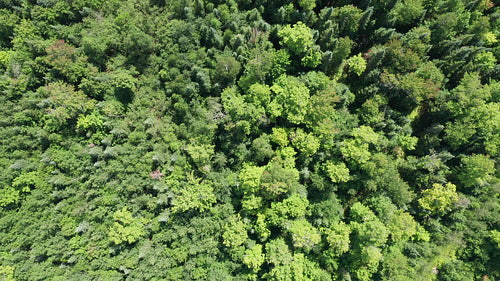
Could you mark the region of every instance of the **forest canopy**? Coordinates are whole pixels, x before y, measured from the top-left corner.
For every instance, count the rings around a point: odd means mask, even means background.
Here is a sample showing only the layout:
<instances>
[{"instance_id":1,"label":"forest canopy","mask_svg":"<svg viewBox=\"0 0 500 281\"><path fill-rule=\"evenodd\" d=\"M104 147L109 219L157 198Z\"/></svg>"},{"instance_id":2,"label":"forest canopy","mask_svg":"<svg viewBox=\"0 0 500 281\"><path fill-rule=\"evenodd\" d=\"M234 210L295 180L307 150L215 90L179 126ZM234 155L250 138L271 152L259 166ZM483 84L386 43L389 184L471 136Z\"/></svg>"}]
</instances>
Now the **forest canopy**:
<instances>
[{"instance_id":1,"label":"forest canopy","mask_svg":"<svg viewBox=\"0 0 500 281\"><path fill-rule=\"evenodd\" d=\"M0 280L351 280L355 281L424 280L500 280L500 47L500 2L493 0L363 0L359 1L289 0L0 0Z\"/></svg>"}]
</instances>

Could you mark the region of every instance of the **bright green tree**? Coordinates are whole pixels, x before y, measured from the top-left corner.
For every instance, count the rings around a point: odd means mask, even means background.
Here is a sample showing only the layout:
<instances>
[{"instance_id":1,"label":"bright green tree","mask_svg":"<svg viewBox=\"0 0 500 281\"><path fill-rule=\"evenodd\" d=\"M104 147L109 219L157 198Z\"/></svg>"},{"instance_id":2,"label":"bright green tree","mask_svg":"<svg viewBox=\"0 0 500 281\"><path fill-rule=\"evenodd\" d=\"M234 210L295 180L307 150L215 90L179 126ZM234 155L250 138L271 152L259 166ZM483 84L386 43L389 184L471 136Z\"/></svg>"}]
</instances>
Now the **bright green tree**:
<instances>
[{"instance_id":1,"label":"bright green tree","mask_svg":"<svg viewBox=\"0 0 500 281\"><path fill-rule=\"evenodd\" d=\"M349 170L345 164L344 162L340 162L328 161L324 166L327 173L333 183L335 183L346 182L350 180Z\"/></svg>"},{"instance_id":2,"label":"bright green tree","mask_svg":"<svg viewBox=\"0 0 500 281\"><path fill-rule=\"evenodd\" d=\"M7 265L3 265L1 266L0 267L0 280L5 281L15 281L14 276L14 267L12 267Z\"/></svg>"},{"instance_id":3,"label":"bright green tree","mask_svg":"<svg viewBox=\"0 0 500 281\"><path fill-rule=\"evenodd\" d=\"M454 204L458 201L459 197L456 191L456 186L451 183L447 183L444 186L440 184L436 183L431 188L423 191L420 199L418 199L419 204L422 208L430 213L430 214L445 213L452 209Z\"/></svg>"},{"instance_id":4,"label":"bright green tree","mask_svg":"<svg viewBox=\"0 0 500 281\"><path fill-rule=\"evenodd\" d=\"M310 28L302 22L298 22L292 26L288 25L284 27L278 31L278 35L281 39L280 43L288 48L293 54L299 55L305 53L308 49L312 47L314 43L312 32Z\"/></svg>"},{"instance_id":5,"label":"bright green tree","mask_svg":"<svg viewBox=\"0 0 500 281\"><path fill-rule=\"evenodd\" d=\"M254 273L257 273L260 269L261 265L264 263L265 259L265 255L264 255L262 250L263 248L261 244L257 244L252 247L253 248L247 249L246 248L245 254L243 258L243 263L253 270Z\"/></svg>"},{"instance_id":6,"label":"bright green tree","mask_svg":"<svg viewBox=\"0 0 500 281\"><path fill-rule=\"evenodd\" d=\"M346 66L348 66L349 70L350 71L354 73L358 76L359 76L365 71L366 67L366 63L365 59L361 56L361 53L358 54L358 55L351 57L350 58L346 60Z\"/></svg>"},{"instance_id":7,"label":"bright green tree","mask_svg":"<svg viewBox=\"0 0 500 281\"><path fill-rule=\"evenodd\" d=\"M299 124L303 123L309 107L310 101L309 89L296 77L282 75L284 76L279 77L271 89L275 94L274 98L268 106L267 109L270 115L275 118L280 117L284 118L289 122L295 124Z\"/></svg>"},{"instance_id":8,"label":"bright green tree","mask_svg":"<svg viewBox=\"0 0 500 281\"><path fill-rule=\"evenodd\" d=\"M259 191L261 184L261 178L264 171L266 167L258 167L250 164L246 164L240 172L239 178L241 182L241 190L246 194L255 194Z\"/></svg>"},{"instance_id":9,"label":"bright green tree","mask_svg":"<svg viewBox=\"0 0 500 281\"><path fill-rule=\"evenodd\" d=\"M317 152L320 147L320 142L318 138L316 137L311 133L305 133L302 129L298 128L295 132L290 134L290 138L293 145L298 151L308 157L312 156L313 155Z\"/></svg>"},{"instance_id":10,"label":"bright green tree","mask_svg":"<svg viewBox=\"0 0 500 281\"><path fill-rule=\"evenodd\" d=\"M114 213L113 218L115 221L110 229L108 234L110 241L116 244L126 243L131 244L135 242L143 236L145 235L144 223L142 219L132 217L132 213L129 212L125 206L122 210L118 210Z\"/></svg>"},{"instance_id":11,"label":"bright green tree","mask_svg":"<svg viewBox=\"0 0 500 281\"><path fill-rule=\"evenodd\" d=\"M314 41L312 30L308 26L301 22L298 22L292 26L288 25L284 27L278 31L278 35L281 39L280 43L285 46L294 54L300 57L302 57L301 61L304 66L311 67L316 67L321 61L321 54L319 50L313 47Z\"/></svg>"},{"instance_id":12,"label":"bright green tree","mask_svg":"<svg viewBox=\"0 0 500 281\"><path fill-rule=\"evenodd\" d=\"M222 236L224 245L231 248L235 248L241 245L248 239L248 235L246 230L246 226L239 216L232 216L228 221L224 228L224 232Z\"/></svg>"},{"instance_id":13,"label":"bright green tree","mask_svg":"<svg viewBox=\"0 0 500 281\"><path fill-rule=\"evenodd\" d=\"M209 209L216 202L216 198L214 194L214 189L213 184L209 181L203 181L202 179L196 178L192 174L188 174L188 182L184 185L176 192L175 197L172 203L172 212L175 213L179 212L183 212L194 209L203 212Z\"/></svg>"},{"instance_id":14,"label":"bright green tree","mask_svg":"<svg viewBox=\"0 0 500 281\"><path fill-rule=\"evenodd\" d=\"M266 198L270 199L274 199L279 197L289 192L298 187L299 176L299 172L294 168L288 167L284 167L279 159L275 159L268 164L265 169L262 173L260 181L261 183L261 195Z\"/></svg>"},{"instance_id":15,"label":"bright green tree","mask_svg":"<svg viewBox=\"0 0 500 281\"><path fill-rule=\"evenodd\" d=\"M338 224L333 224L327 229L323 230L326 236L326 241L328 242L329 248L328 250L332 252L334 256L338 257L345 253L349 251L350 245L350 239L351 229L348 225L343 222L336 223Z\"/></svg>"},{"instance_id":16,"label":"bright green tree","mask_svg":"<svg viewBox=\"0 0 500 281\"><path fill-rule=\"evenodd\" d=\"M458 178L465 187L482 186L486 184L492 177L495 172L495 164L493 160L488 156L479 154L462 158L461 173L458 174Z\"/></svg>"},{"instance_id":17,"label":"bright green tree","mask_svg":"<svg viewBox=\"0 0 500 281\"><path fill-rule=\"evenodd\" d=\"M286 147L287 146L289 141L287 132L285 128L280 128L274 127L272 130L272 135L271 137L273 142L277 143L278 145L282 147Z\"/></svg>"}]
</instances>

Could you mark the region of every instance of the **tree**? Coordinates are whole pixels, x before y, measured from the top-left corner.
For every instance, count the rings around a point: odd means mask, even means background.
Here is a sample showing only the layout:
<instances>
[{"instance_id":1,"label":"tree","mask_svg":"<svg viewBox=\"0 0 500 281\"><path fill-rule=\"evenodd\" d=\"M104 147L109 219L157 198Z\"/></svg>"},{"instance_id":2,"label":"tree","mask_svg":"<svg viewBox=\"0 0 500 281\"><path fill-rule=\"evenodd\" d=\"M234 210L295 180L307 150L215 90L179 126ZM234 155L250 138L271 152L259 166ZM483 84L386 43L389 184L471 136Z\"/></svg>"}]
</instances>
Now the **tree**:
<instances>
[{"instance_id":1,"label":"tree","mask_svg":"<svg viewBox=\"0 0 500 281\"><path fill-rule=\"evenodd\" d=\"M289 141L288 135L286 129L284 128L278 128L274 127L272 130L272 135L271 137L273 142L274 142L280 146L282 147L286 147L288 145Z\"/></svg>"},{"instance_id":2,"label":"tree","mask_svg":"<svg viewBox=\"0 0 500 281\"><path fill-rule=\"evenodd\" d=\"M314 40L312 32L310 28L300 21L292 26L288 25L284 27L278 31L278 35L281 39L280 44L287 47L291 52L291 53L303 58L300 60L304 66L311 67L316 67L321 61L321 54L317 48L313 48Z\"/></svg>"},{"instance_id":3,"label":"tree","mask_svg":"<svg viewBox=\"0 0 500 281\"><path fill-rule=\"evenodd\" d=\"M122 210L118 210L114 213L113 217L115 221L110 229L108 234L110 241L117 245L125 242L131 244L135 242L140 238L145 235L144 224L142 220L137 218L133 218L131 213L130 213L125 206Z\"/></svg>"},{"instance_id":4,"label":"tree","mask_svg":"<svg viewBox=\"0 0 500 281\"><path fill-rule=\"evenodd\" d=\"M3 47L10 47L11 45L11 38L13 35L14 28L19 21L20 20L19 16L15 13L11 13L6 9L2 9L1 8L0 13L2 19L0 22L0 46Z\"/></svg>"},{"instance_id":5,"label":"tree","mask_svg":"<svg viewBox=\"0 0 500 281\"><path fill-rule=\"evenodd\" d=\"M96 144L100 144L100 142L105 136L105 128L104 123L103 116L95 111L86 115L80 114L77 121L76 128L85 132L86 132L86 136L89 137L91 142Z\"/></svg>"},{"instance_id":6,"label":"tree","mask_svg":"<svg viewBox=\"0 0 500 281\"><path fill-rule=\"evenodd\" d=\"M263 275L264 279L279 280L331 280L328 274L321 270L316 264L301 253L292 254L289 250L285 242L282 238L278 238L271 241L266 244L266 261L273 266L269 272Z\"/></svg>"},{"instance_id":7,"label":"tree","mask_svg":"<svg viewBox=\"0 0 500 281\"><path fill-rule=\"evenodd\" d=\"M339 33L342 35L346 35L353 39L358 32L359 24L363 14L363 11L354 5L343 5L345 6L335 8L333 11L332 16L335 20L339 27Z\"/></svg>"},{"instance_id":8,"label":"tree","mask_svg":"<svg viewBox=\"0 0 500 281\"><path fill-rule=\"evenodd\" d=\"M261 178L264 171L266 167L259 167L248 164L245 164L239 174L239 178L241 182L241 189L244 194L255 194L259 191L261 184Z\"/></svg>"},{"instance_id":9,"label":"tree","mask_svg":"<svg viewBox=\"0 0 500 281\"><path fill-rule=\"evenodd\" d=\"M421 198L417 199L421 208L433 215L440 213L447 213L453 208L453 204L457 202L459 198L456 192L456 186L451 183L447 183L444 186L440 184L434 183L431 188L423 191Z\"/></svg>"},{"instance_id":10,"label":"tree","mask_svg":"<svg viewBox=\"0 0 500 281\"><path fill-rule=\"evenodd\" d=\"M410 25L412 22L420 17L424 11L424 4L422 0L400 0L396 2L396 3L389 13L388 15L391 21L393 21L397 24L402 25Z\"/></svg>"},{"instance_id":11,"label":"tree","mask_svg":"<svg viewBox=\"0 0 500 281\"><path fill-rule=\"evenodd\" d=\"M283 238L278 238L268 242L265 247L266 251L266 259L267 263L276 266L288 264L292 261L292 254L289 249L288 246Z\"/></svg>"},{"instance_id":12,"label":"tree","mask_svg":"<svg viewBox=\"0 0 500 281\"><path fill-rule=\"evenodd\" d=\"M382 280L386 281L395 279L403 281L417 280L421 280L423 279L418 279L415 268L409 263L409 259L402 253L401 249L397 246L392 246L384 252L384 260L380 263L382 263Z\"/></svg>"},{"instance_id":13,"label":"tree","mask_svg":"<svg viewBox=\"0 0 500 281\"><path fill-rule=\"evenodd\" d=\"M264 133L259 137L257 138L252 141L252 149L254 153L254 158L255 160L260 162L266 160L267 160L274 156L275 152L272 147L271 142L271 137L265 133Z\"/></svg>"},{"instance_id":14,"label":"tree","mask_svg":"<svg viewBox=\"0 0 500 281\"><path fill-rule=\"evenodd\" d=\"M247 249L246 248L245 254L243 258L243 263L253 270L254 274L255 273L259 272L261 266L264 262L265 260L265 256L262 251L263 248L261 244L257 244L252 247L253 248Z\"/></svg>"},{"instance_id":15,"label":"tree","mask_svg":"<svg viewBox=\"0 0 500 281\"><path fill-rule=\"evenodd\" d=\"M289 54L284 50L277 51L271 50L264 50L261 48L256 48L249 51L249 59L244 66L244 70L242 75L238 81L238 85L246 92L254 83L265 84L269 76L277 78L286 71L287 65L289 65Z\"/></svg>"},{"instance_id":16,"label":"tree","mask_svg":"<svg viewBox=\"0 0 500 281\"><path fill-rule=\"evenodd\" d=\"M271 101L271 90L269 86L264 84L256 83L251 85L245 98L247 102L252 103L256 105L265 106Z\"/></svg>"},{"instance_id":17,"label":"tree","mask_svg":"<svg viewBox=\"0 0 500 281\"><path fill-rule=\"evenodd\" d=\"M326 240L328 243L329 247L328 251L332 253L335 257L339 257L343 254L349 251L350 247L350 239L351 229L348 225L341 221L337 224L332 224L329 228L324 230L326 236Z\"/></svg>"},{"instance_id":18,"label":"tree","mask_svg":"<svg viewBox=\"0 0 500 281\"><path fill-rule=\"evenodd\" d=\"M494 230L493 230L489 233L491 233L491 237L493 240L493 241L497 243L497 247L500 248L500 231Z\"/></svg>"},{"instance_id":19,"label":"tree","mask_svg":"<svg viewBox=\"0 0 500 281\"><path fill-rule=\"evenodd\" d=\"M316 2L313 0L300 0L298 1L301 8L306 11L310 11L314 9L316 6Z\"/></svg>"},{"instance_id":20,"label":"tree","mask_svg":"<svg viewBox=\"0 0 500 281\"><path fill-rule=\"evenodd\" d=\"M249 95L244 97L238 92L236 87L231 87L225 89L222 93L222 103L227 113L231 116L232 122L226 125L226 129L231 130L229 129L236 128L241 130L244 135L248 135L251 133L257 131L260 124L266 121L266 112L265 107L253 99L255 92L253 92ZM247 96L251 102L244 101ZM256 90L255 86L252 90Z\"/></svg>"},{"instance_id":21,"label":"tree","mask_svg":"<svg viewBox=\"0 0 500 281\"><path fill-rule=\"evenodd\" d=\"M395 242L402 241L407 241L413 237L417 234L417 224L412 216L408 213L400 209L391 214L389 219L388 226L390 232L390 236L391 240Z\"/></svg>"},{"instance_id":22,"label":"tree","mask_svg":"<svg viewBox=\"0 0 500 281\"><path fill-rule=\"evenodd\" d=\"M462 184L466 187L482 186L486 184L492 177L495 171L495 163L491 160L489 156L485 155L474 155L462 158L461 172L458 177Z\"/></svg>"},{"instance_id":23,"label":"tree","mask_svg":"<svg viewBox=\"0 0 500 281\"><path fill-rule=\"evenodd\" d=\"M20 199L20 191L12 187L5 187L1 189L0 190L0 194L2 195L0 201L0 207L4 207L16 202Z\"/></svg>"},{"instance_id":24,"label":"tree","mask_svg":"<svg viewBox=\"0 0 500 281\"><path fill-rule=\"evenodd\" d=\"M389 234L389 232L387 228L373 212L366 206L358 202L357 202L352 205L350 213L352 220L350 224L353 233L356 234L355 239L356 245L364 249L363 251L367 251L364 246L372 245L378 247L383 245L387 241ZM372 250L368 250L369 252Z\"/></svg>"},{"instance_id":25,"label":"tree","mask_svg":"<svg viewBox=\"0 0 500 281\"><path fill-rule=\"evenodd\" d=\"M279 159L273 159L265 168L262 173L260 181L261 183L261 195L266 198L272 199L276 199L298 187L299 173L296 169L288 167L284 167Z\"/></svg>"},{"instance_id":26,"label":"tree","mask_svg":"<svg viewBox=\"0 0 500 281\"><path fill-rule=\"evenodd\" d=\"M293 146L300 152L304 154L305 156L309 157L315 154L318 150L320 146L320 141L314 135L310 133L306 134L302 129L298 128L295 132L290 134L290 138Z\"/></svg>"},{"instance_id":27,"label":"tree","mask_svg":"<svg viewBox=\"0 0 500 281\"><path fill-rule=\"evenodd\" d=\"M271 202L271 208L266 210L266 216L269 222L270 223L277 226L283 226L287 219L298 219L305 218L309 204L309 202L306 197L297 193L294 193L287 198L280 202Z\"/></svg>"},{"instance_id":28,"label":"tree","mask_svg":"<svg viewBox=\"0 0 500 281\"><path fill-rule=\"evenodd\" d=\"M447 103L447 107L450 111L453 116L459 116L466 113L466 109L479 106L484 104L491 94L488 90L488 88L481 86L481 78L477 72L472 73L466 73L461 80L459 85L452 90Z\"/></svg>"},{"instance_id":29,"label":"tree","mask_svg":"<svg viewBox=\"0 0 500 281\"><path fill-rule=\"evenodd\" d=\"M354 235L355 235L352 244L354 249L350 251L349 258L351 262L349 266L357 280L370 280L371 277L376 270L383 257L380 247L385 244L389 236L389 232L385 225L381 222L369 208L358 202L355 202L351 208L351 216L352 220L350 226Z\"/></svg>"},{"instance_id":30,"label":"tree","mask_svg":"<svg viewBox=\"0 0 500 281\"><path fill-rule=\"evenodd\" d=\"M500 115L496 109L500 106L495 102L488 102L491 96L491 87L481 85L480 77L478 73L466 73L458 86L453 89L446 104L446 108L450 111L451 116L450 121L446 123L444 139L448 142L453 149L466 149L478 153L495 155L499 150L500 144L497 138L492 135L499 131L498 122ZM477 143L471 145L470 138L478 139Z\"/></svg>"},{"instance_id":31,"label":"tree","mask_svg":"<svg viewBox=\"0 0 500 281\"><path fill-rule=\"evenodd\" d=\"M6 266L1 265L3 266L0 266L0 275L4 281L14 281L14 268L10 266L6 265Z\"/></svg>"},{"instance_id":32,"label":"tree","mask_svg":"<svg viewBox=\"0 0 500 281\"><path fill-rule=\"evenodd\" d=\"M349 170L345 164L346 163L340 162L336 162L330 161L325 164L325 169L332 182L335 183L346 182L350 180L349 171Z\"/></svg>"},{"instance_id":33,"label":"tree","mask_svg":"<svg viewBox=\"0 0 500 281\"><path fill-rule=\"evenodd\" d=\"M314 42L312 33L310 28L301 22L298 22L292 26L288 25L284 27L278 31L278 35L281 39L280 43L288 48L292 53L296 55L300 55L304 53L313 46Z\"/></svg>"},{"instance_id":34,"label":"tree","mask_svg":"<svg viewBox=\"0 0 500 281\"><path fill-rule=\"evenodd\" d=\"M362 56L361 57L361 53L358 54L358 55L351 57L346 61L346 65L350 71L359 76L365 71L366 67L366 62Z\"/></svg>"},{"instance_id":35,"label":"tree","mask_svg":"<svg viewBox=\"0 0 500 281\"><path fill-rule=\"evenodd\" d=\"M310 103L309 89L301 82L297 78L283 75L284 76L279 77L275 83L271 88L275 95L270 104L268 104L267 110L271 117L277 118L278 117L282 117L289 122L293 124L299 124L303 123Z\"/></svg>"},{"instance_id":36,"label":"tree","mask_svg":"<svg viewBox=\"0 0 500 281\"><path fill-rule=\"evenodd\" d=\"M175 213L179 212L183 212L194 209L200 212L203 212L209 209L216 201L214 193L213 185L210 181L205 182L198 178L195 178L193 174L188 174L187 178L188 182L184 184L182 188L176 192L173 202L172 212Z\"/></svg>"},{"instance_id":37,"label":"tree","mask_svg":"<svg viewBox=\"0 0 500 281\"><path fill-rule=\"evenodd\" d=\"M246 242L248 237L245 224L239 216L232 216L227 223L225 227L225 230L222 236L223 240L223 244L227 247L236 248Z\"/></svg>"},{"instance_id":38,"label":"tree","mask_svg":"<svg viewBox=\"0 0 500 281\"><path fill-rule=\"evenodd\" d=\"M63 40L57 40L51 46L46 49L47 54L46 61L48 64L52 66L71 83L74 83L78 81L87 74L90 70L87 66L87 58L84 56L78 55L76 51L73 47L69 45Z\"/></svg>"},{"instance_id":39,"label":"tree","mask_svg":"<svg viewBox=\"0 0 500 281\"><path fill-rule=\"evenodd\" d=\"M241 68L241 64L233 56L227 55L217 57L216 64L213 75L215 81L214 82L218 83L220 88L223 89L234 84L236 79L239 74Z\"/></svg>"},{"instance_id":40,"label":"tree","mask_svg":"<svg viewBox=\"0 0 500 281\"><path fill-rule=\"evenodd\" d=\"M343 156L350 162L354 165L357 165L365 163L369 160L371 156L371 152L369 150L369 144L374 144L378 143L379 135L375 133L371 127L361 126L353 130L352 135L355 139L348 139L341 142L340 150Z\"/></svg>"},{"instance_id":41,"label":"tree","mask_svg":"<svg viewBox=\"0 0 500 281\"><path fill-rule=\"evenodd\" d=\"M75 88L71 85L60 82L51 83L40 89L41 94L48 95L48 99L42 104L46 111L47 116L46 123L46 128L50 131L54 131L64 127L71 121L75 121L78 116L94 109L96 102L95 100L90 99L80 91L75 91Z\"/></svg>"},{"instance_id":42,"label":"tree","mask_svg":"<svg viewBox=\"0 0 500 281\"><path fill-rule=\"evenodd\" d=\"M194 144L187 146L186 150L197 167L202 168L207 165L209 165L210 161L212 158L214 154L214 145L205 144L199 145L192 145Z\"/></svg>"}]
</instances>

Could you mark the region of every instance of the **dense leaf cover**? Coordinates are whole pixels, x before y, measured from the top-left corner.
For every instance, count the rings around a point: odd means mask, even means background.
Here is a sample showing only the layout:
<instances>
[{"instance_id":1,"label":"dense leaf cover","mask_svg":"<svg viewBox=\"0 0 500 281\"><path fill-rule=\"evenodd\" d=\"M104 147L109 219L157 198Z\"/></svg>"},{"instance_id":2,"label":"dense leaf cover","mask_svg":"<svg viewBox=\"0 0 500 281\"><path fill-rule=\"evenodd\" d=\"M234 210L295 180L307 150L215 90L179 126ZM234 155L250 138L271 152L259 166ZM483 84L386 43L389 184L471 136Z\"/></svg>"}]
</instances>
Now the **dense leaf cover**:
<instances>
[{"instance_id":1,"label":"dense leaf cover","mask_svg":"<svg viewBox=\"0 0 500 281\"><path fill-rule=\"evenodd\" d=\"M500 65L500 2L493 0L339 0L76 0L1 0L0 9L0 280L443 280L500 280Z\"/></svg>"}]
</instances>

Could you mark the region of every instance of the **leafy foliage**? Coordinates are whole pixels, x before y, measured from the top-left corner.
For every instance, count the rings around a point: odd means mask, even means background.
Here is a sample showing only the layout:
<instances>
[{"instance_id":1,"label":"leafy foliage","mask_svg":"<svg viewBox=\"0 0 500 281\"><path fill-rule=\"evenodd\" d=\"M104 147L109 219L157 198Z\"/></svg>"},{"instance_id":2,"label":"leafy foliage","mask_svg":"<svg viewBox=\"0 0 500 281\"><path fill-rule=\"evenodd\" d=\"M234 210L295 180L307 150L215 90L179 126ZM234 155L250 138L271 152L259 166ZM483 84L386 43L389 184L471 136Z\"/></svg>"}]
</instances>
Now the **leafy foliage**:
<instances>
[{"instance_id":1,"label":"leafy foliage","mask_svg":"<svg viewBox=\"0 0 500 281\"><path fill-rule=\"evenodd\" d=\"M456 193L456 186L451 183L447 183L445 186L435 183L432 188L423 191L423 196L418 200L420 205L423 209L428 211L432 214L436 214L438 212L446 212L450 210L453 204L458 201L458 196Z\"/></svg>"},{"instance_id":2,"label":"leafy foliage","mask_svg":"<svg viewBox=\"0 0 500 281\"><path fill-rule=\"evenodd\" d=\"M497 1L438 0L346 1L195 0L149 1L126 0L36 1L0 0L0 280L444 280L500 280L499 160L500 142L499 10Z\"/></svg>"}]
</instances>

